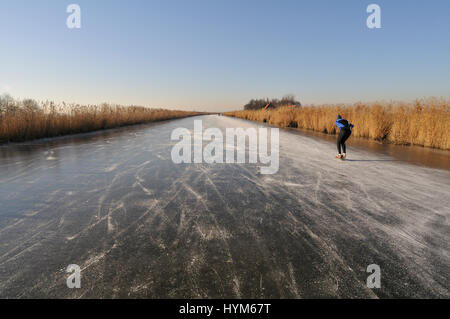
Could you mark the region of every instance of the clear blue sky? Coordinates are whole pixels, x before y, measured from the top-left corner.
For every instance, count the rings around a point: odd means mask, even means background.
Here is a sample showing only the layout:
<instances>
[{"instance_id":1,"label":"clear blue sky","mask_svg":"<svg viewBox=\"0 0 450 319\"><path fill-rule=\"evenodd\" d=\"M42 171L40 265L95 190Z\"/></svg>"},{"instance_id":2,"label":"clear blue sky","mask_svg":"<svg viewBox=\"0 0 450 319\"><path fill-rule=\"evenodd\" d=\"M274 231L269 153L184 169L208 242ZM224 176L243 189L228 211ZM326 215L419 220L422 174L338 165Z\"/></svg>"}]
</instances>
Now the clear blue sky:
<instances>
[{"instance_id":1,"label":"clear blue sky","mask_svg":"<svg viewBox=\"0 0 450 319\"><path fill-rule=\"evenodd\" d=\"M450 0L419 1L413 0L366 1L358 0L301 1L249 0L141 0L70 0L0 0L0 90L19 98L52 99L58 101L89 103L109 102L173 108L205 110L227 110L240 108L245 102L254 97L280 97L286 94L293 94L304 103L333 103L397 99L408 100L427 96L450 97ZM81 6L82 29L72 31L66 27L66 6L74 2ZM382 29L371 30L366 27L366 7L371 3L380 4L382 11Z\"/></svg>"}]
</instances>

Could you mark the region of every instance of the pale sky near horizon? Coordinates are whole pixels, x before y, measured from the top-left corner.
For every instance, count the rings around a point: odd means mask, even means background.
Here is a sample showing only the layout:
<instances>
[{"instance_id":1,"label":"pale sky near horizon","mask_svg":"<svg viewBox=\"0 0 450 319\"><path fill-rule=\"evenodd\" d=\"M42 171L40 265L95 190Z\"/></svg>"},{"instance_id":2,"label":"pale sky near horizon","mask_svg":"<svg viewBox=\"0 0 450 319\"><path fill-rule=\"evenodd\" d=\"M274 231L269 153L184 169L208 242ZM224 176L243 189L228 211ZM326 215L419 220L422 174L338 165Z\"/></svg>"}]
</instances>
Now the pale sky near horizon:
<instances>
[{"instance_id":1,"label":"pale sky near horizon","mask_svg":"<svg viewBox=\"0 0 450 319\"><path fill-rule=\"evenodd\" d=\"M97 103L106 102L171 108L216 111L239 109L251 98L279 97L293 93L303 104L336 103L382 100L408 100L431 96L450 98L450 0L421 1L417 0L379 1L348 0L344 1L254 0L141 0L92 0L0 0L0 93L8 93L15 97L83 103ZM81 6L81 29L68 29L66 8L71 2ZM368 29L366 8L371 2L381 6L381 29Z\"/></svg>"}]
</instances>

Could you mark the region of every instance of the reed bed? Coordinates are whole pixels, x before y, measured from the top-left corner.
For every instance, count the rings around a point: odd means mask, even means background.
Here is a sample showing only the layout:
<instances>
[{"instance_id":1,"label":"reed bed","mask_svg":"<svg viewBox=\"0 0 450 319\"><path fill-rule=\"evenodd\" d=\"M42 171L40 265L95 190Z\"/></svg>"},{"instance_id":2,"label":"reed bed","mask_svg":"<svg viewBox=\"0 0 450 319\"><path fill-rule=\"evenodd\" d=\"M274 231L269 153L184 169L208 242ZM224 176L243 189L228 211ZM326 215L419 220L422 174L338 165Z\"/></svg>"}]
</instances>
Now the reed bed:
<instances>
[{"instance_id":1,"label":"reed bed","mask_svg":"<svg viewBox=\"0 0 450 319\"><path fill-rule=\"evenodd\" d=\"M358 103L347 105L329 105L298 107L286 106L268 110L248 110L223 113L226 115L254 121L266 122L279 127L295 127L317 131L329 134L337 134L337 127L333 124L338 113L355 125L352 135L379 141L405 145L418 145L446 150L450 150L450 100L429 98L410 102L377 102L368 104Z\"/></svg>"},{"instance_id":2,"label":"reed bed","mask_svg":"<svg viewBox=\"0 0 450 319\"><path fill-rule=\"evenodd\" d=\"M88 132L105 129L113 128L122 126L152 122L198 115L203 113L195 112L160 109L154 109L136 106L125 106L105 104L99 105L57 104L50 102L37 102L33 100L26 100L20 101L4 96L0 98L0 143L19 142L41 138Z\"/></svg>"}]
</instances>

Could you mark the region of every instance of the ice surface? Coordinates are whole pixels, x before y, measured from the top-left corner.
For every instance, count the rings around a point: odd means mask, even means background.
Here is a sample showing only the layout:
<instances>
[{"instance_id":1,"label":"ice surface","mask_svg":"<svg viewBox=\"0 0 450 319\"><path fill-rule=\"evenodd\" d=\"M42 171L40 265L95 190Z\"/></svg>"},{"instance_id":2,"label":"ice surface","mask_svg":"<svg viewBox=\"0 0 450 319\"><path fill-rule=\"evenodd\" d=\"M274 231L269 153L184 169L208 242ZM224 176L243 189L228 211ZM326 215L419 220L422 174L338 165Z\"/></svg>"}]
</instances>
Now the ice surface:
<instances>
[{"instance_id":1,"label":"ice surface","mask_svg":"<svg viewBox=\"0 0 450 319\"><path fill-rule=\"evenodd\" d=\"M450 297L450 208L450 172L407 164L388 156L352 148L351 138L348 144L349 161L335 160L335 145L330 142L280 129L280 169L276 175L260 175L258 164L173 164L170 157L172 147L177 141L170 141L170 132L179 126L193 130L194 117L162 123L123 129L113 133L94 134L81 139L10 146L3 148L0 162L0 297L169 297L247 297L251 298L348 297ZM262 125L226 117L206 116L194 118L203 120L203 128L256 127ZM65 268L70 264L78 264L82 270L81 289L67 289ZM382 289L366 288L367 265L380 264Z\"/></svg>"}]
</instances>

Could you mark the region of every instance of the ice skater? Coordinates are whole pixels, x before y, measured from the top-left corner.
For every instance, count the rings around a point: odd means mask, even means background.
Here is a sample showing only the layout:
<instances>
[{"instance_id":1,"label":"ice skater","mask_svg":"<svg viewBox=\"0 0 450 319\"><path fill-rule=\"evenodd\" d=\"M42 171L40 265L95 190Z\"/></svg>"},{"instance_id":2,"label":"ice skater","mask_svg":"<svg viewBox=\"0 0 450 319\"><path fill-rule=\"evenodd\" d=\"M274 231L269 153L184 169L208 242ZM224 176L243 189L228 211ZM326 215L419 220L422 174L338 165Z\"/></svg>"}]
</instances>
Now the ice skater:
<instances>
[{"instance_id":1,"label":"ice skater","mask_svg":"<svg viewBox=\"0 0 450 319\"><path fill-rule=\"evenodd\" d=\"M336 158L344 160L346 159L346 147L345 143L350 136L352 132L352 128L355 126L346 120L341 117L341 115L338 115L335 124L340 130L337 141L338 156L337 154ZM342 151L341 153L341 149L342 147Z\"/></svg>"}]
</instances>

